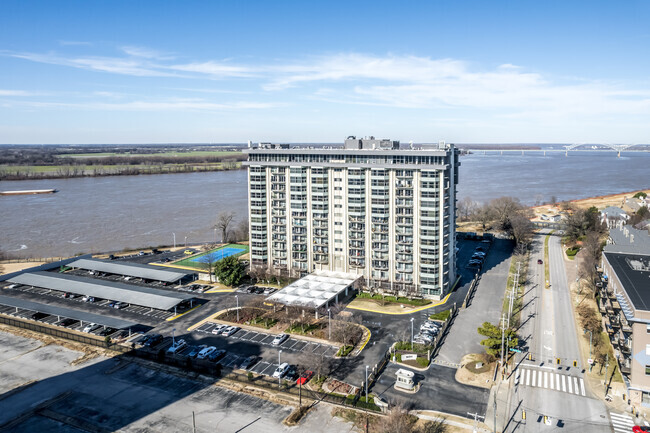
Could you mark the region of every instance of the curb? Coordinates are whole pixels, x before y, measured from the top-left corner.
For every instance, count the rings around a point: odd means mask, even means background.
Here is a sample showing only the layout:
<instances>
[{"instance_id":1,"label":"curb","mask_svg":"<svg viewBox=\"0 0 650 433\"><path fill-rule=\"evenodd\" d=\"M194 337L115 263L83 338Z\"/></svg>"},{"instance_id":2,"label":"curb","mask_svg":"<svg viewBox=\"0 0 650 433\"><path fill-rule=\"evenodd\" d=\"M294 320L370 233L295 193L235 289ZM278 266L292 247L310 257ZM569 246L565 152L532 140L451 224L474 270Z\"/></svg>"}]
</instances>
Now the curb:
<instances>
[{"instance_id":1,"label":"curb","mask_svg":"<svg viewBox=\"0 0 650 433\"><path fill-rule=\"evenodd\" d=\"M166 319L166 321L173 321L195 310L200 307L201 307L201 305L197 305L189 310L172 317Z\"/></svg>"},{"instance_id":2,"label":"curb","mask_svg":"<svg viewBox=\"0 0 650 433\"><path fill-rule=\"evenodd\" d=\"M346 309L350 309L354 310L370 312L381 314L392 315L408 315L422 311L442 305L446 304L449 298L453 292L453 290L451 290L446 297L442 300L435 304L429 305L423 307L419 307L409 311L401 312L388 312L369 308L365 308L352 306L347 306Z\"/></svg>"}]
</instances>

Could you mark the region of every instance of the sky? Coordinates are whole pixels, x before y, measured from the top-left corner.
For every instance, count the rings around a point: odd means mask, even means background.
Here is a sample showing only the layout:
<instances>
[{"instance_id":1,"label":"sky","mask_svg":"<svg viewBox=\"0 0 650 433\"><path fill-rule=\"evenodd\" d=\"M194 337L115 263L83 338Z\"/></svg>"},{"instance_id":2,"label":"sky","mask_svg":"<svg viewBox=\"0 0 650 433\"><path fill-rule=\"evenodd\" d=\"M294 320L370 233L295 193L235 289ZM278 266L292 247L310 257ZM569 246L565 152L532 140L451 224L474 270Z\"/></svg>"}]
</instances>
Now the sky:
<instances>
[{"instance_id":1,"label":"sky","mask_svg":"<svg viewBox=\"0 0 650 433\"><path fill-rule=\"evenodd\" d=\"M391 138L404 142L511 143L650 143L650 1L609 1L355 1L218 0L208 1L65 1L3 0L0 4L0 144L187 143L298 142L340 142L349 135Z\"/></svg>"}]
</instances>

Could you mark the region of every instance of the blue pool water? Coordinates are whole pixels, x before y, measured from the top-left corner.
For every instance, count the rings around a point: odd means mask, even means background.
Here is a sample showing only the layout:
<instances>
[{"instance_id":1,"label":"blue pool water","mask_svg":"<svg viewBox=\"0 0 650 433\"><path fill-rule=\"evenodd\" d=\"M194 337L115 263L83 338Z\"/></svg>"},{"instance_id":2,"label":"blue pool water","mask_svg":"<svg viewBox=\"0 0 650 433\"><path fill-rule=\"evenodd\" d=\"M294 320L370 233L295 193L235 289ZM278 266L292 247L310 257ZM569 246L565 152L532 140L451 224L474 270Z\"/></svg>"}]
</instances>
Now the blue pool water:
<instances>
[{"instance_id":1,"label":"blue pool water","mask_svg":"<svg viewBox=\"0 0 650 433\"><path fill-rule=\"evenodd\" d=\"M209 253L201 256L196 257L191 259L191 261L196 262L202 261L202 257L211 256L214 261L222 260L220 259L237 254L246 251L242 249L230 247L226 247Z\"/></svg>"}]
</instances>

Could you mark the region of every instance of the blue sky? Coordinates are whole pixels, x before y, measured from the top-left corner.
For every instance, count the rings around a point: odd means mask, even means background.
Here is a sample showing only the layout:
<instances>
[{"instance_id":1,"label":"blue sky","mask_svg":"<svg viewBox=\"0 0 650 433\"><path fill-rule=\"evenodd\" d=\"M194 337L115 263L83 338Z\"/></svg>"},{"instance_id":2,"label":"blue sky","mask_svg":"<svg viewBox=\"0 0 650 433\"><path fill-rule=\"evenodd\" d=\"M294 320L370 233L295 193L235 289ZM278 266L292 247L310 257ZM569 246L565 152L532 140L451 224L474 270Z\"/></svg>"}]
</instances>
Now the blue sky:
<instances>
[{"instance_id":1,"label":"blue sky","mask_svg":"<svg viewBox=\"0 0 650 433\"><path fill-rule=\"evenodd\" d=\"M555 142L650 143L650 1L410 1L398 2L370 1L53 1L5 0L0 3L0 143L135 143L272 141L301 142L340 142L346 135L371 135L417 142Z\"/></svg>"}]
</instances>

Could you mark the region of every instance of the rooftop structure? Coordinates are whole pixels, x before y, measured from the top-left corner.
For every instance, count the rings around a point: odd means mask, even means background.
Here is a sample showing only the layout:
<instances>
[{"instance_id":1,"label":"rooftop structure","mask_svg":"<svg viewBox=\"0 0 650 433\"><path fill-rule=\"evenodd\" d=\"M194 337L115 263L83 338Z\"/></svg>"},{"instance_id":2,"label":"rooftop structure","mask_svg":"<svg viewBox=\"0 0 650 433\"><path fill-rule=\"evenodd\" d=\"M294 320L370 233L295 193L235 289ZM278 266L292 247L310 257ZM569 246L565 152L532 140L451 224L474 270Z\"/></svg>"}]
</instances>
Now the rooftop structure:
<instances>
[{"instance_id":1,"label":"rooftop structure","mask_svg":"<svg viewBox=\"0 0 650 433\"><path fill-rule=\"evenodd\" d=\"M422 296L432 299L442 299L450 290L456 278L455 261L455 233L456 185L458 181L458 149L444 142L401 149L398 141L370 138L358 139L350 135L340 147L321 147L273 145L268 143L243 150L250 156L245 163L249 171L249 197L251 268L263 268L275 274L300 277L315 271L339 272L364 277L365 286L377 291L406 296Z\"/></svg>"},{"instance_id":2,"label":"rooftop structure","mask_svg":"<svg viewBox=\"0 0 650 433\"><path fill-rule=\"evenodd\" d=\"M104 281L84 277L48 272L33 272L19 275L8 280L13 283L95 297L163 310L170 310L182 302L188 300L193 299L193 295L172 292L158 289Z\"/></svg>"},{"instance_id":3,"label":"rooftop structure","mask_svg":"<svg viewBox=\"0 0 650 433\"><path fill-rule=\"evenodd\" d=\"M609 224L609 234L607 244L604 249L605 252L617 253L642 254L650 254L650 233L646 230L637 229L630 225L624 225L621 220Z\"/></svg>"},{"instance_id":4,"label":"rooftop structure","mask_svg":"<svg viewBox=\"0 0 650 433\"><path fill-rule=\"evenodd\" d=\"M61 307L49 304L44 304L21 299L4 296L0 296L0 305L3 305L36 312L39 312L63 318L68 318L81 321L81 322L94 323L113 328L120 329L126 329L138 325L137 323L111 316L100 315L74 309Z\"/></svg>"},{"instance_id":5,"label":"rooftop structure","mask_svg":"<svg viewBox=\"0 0 650 433\"><path fill-rule=\"evenodd\" d=\"M317 272L306 276L298 280L267 298L267 301L277 302L287 305L293 305L317 309L324 306L328 306L332 301L339 302L339 295L348 296L348 291L359 277L354 275L349 275L341 273L325 272Z\"/></svg>"},{"instance_id":6,"label":"rooftop structure","mask_svg":"<svg viewBox=\"0 0 650 433\"><path fill-rule=\"evenodd\" d=\"M196 273L177 270L163 269L157 268L147 265L92 259L79 259L67 265L73 268L102 272L118 275L129 276L154 281L159 281L167 283L175 283L187 278L196 279Z\"/></svg>"}]
</instances>

